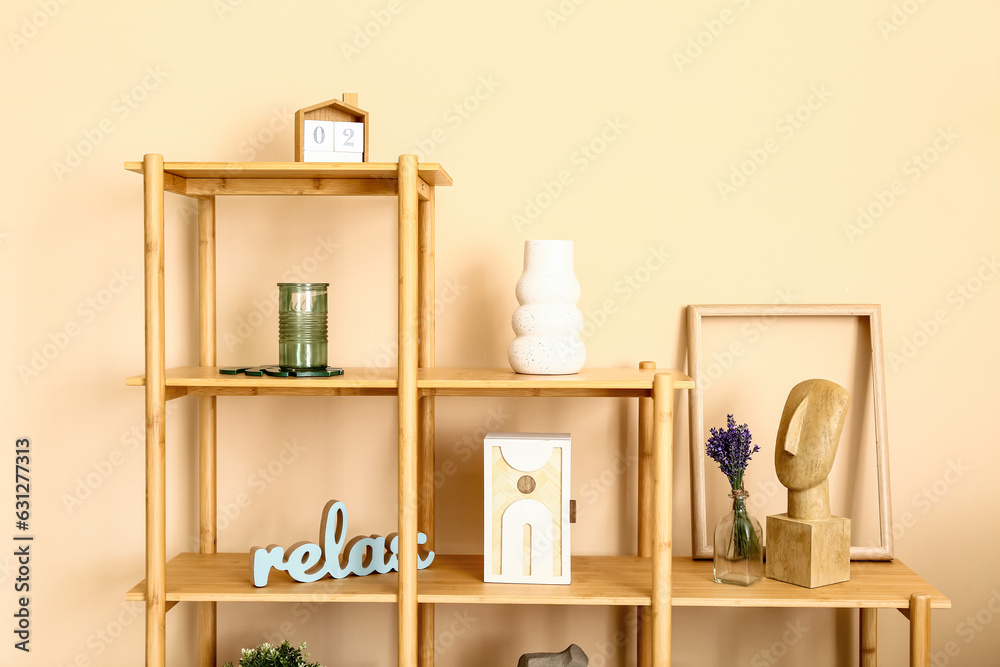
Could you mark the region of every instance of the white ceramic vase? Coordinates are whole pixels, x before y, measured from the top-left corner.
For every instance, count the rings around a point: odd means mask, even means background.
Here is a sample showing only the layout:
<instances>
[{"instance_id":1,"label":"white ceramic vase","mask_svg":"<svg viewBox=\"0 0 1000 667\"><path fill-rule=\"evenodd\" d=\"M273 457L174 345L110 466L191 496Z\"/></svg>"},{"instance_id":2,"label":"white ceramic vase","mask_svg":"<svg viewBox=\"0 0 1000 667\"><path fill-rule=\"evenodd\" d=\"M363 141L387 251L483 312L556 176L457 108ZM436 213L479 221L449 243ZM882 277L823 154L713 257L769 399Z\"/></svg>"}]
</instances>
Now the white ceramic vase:
<instances>
[{"instance_id":1,"label":"white ceramic vase","mask_svg":"<svg viewBox=\"0 0 1000 667\"><path fill-rule=\"evenodd\" d=\"M525 242L523 272L516 285L516 295L519 305L512 315L512 326L516 337L507 350L509 362L515 372L525 374L554 375L576 373L583 367L586 359L586 348L579 336L583 326L583 315L576 305L580 295L580 286L573 271L573 242L565 240L529 240Z\"/></svg>"}]
</instances>

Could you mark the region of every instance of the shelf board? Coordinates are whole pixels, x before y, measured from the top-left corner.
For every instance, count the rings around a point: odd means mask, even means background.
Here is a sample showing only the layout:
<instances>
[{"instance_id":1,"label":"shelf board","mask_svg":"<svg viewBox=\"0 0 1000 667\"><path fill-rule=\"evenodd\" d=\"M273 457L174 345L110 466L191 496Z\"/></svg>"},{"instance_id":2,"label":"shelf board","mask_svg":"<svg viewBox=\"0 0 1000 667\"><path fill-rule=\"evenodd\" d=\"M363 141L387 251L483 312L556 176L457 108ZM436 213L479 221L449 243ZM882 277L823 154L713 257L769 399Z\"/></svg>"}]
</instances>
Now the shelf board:
<instances>
[{"instance_id":1,"label":"shelf board","mask_svg":"<svg viewBox=\"0 0 1000 667\"><path fill-rule=\"evenodd\" d=\"M352 576L337 580L329 577L307 584L294 581L286 572L271 571L268 586L257 588L252 583L249 553L227 553L211 554L181 553L166 564L166 598L168 602L203 601L247 601L270 602L309 601L397 602L398 575L394 573L362 577ZM126 600L145 600L145 580L126 593Z\"/></svg>"},{"instance_id":2,"label":"shelf board","mask_svg":"<svg viewBox=\"0 0 1000 667\"><path fill-rule=\"evenodd\" d=\"M838 584L810 589L766 578L750 587L742 587L715 583L713 579L713 563L709 561L695 561L689 558L677 557L673 559L673 572L672 605L677 606L853 608L909 608L910 594L930 594L932 608L951 608L950 600L925 581L899 560L889 561L851 562L851 580Z\"/></svg>"},{"instance_id":3,"label":"shelf board","mask_svg":"<svg viewBox=\"0 0 1000 667\"><path fill-rule=\"evenodd\" d=\"M540 585L483 583L483 556L437 554L431 566L418 572L418 603L589 605L650 605L652 559L632 556L573 556L571 585ZM850 582L810 589L768 579L746 588L714 583L711 561L695 561L687 557L673 558L672 605L708 607L908 608L910 594L930 594L932 608L951 608L951 601L898 560L887 562L852 562ZM183 553L167 562L166 601L325 601L396 602L397 574L326 579L306 584L296 582L285 572L271 571L269 585L257 589L251 582L249 553L198 554ZM127 600L144 600L145 585L142 581L126 594Z\"/></svg>"},{"instance_id":4,"label":"shelf board","mask_svg":"<svg viewBox=\"0 0 1000 667\"><path fill-rule=\"evenodd\" d=\"M603 369L585 369L574 375L548 376L519 375L508 368L424 368L418 370L418 389L430 395L577 396L617 397L649 397L652 387L653 375L658 372L669 372L675 376L674 388L690 388L694 386L689 377L677 371L621 368ZM186 395L215 396L289 395L352 395L387 396L396 394L397 368L350 367L345 369L344 375L327 378L298 378L248 377L244 375L222 375L216 367L187 366L166 369L166 384L171 398ZM144 375L126 378L127 386L145 386Z\"/></svg>"},{"instance_id":5,"label":"shelf board","mask_svg":"<svg viewBox=\"0 0 1000 667\"><path fill-rule=\"evenodd\" d=\"M428 568L418 572L418 603L523 604L574 605L633 605L648 606L650 602L652 559L628 556L572 556L571 561L572 583L564 585L513 584L489 583L483 582L483 559L481 555L454 555L436 554L433 562Z\"/></svg>"},{"instance_id":6,"label":"shelf board","mask_svg":"<svg viewBox=\"0 0 1000 667\"><path fill-rule=\"evenodd\" d=\"M307 378L249 377L242 375L222 375L216 366L188 366L166 369L166 385L171 398L186 395L213 396L246 396L261 395L294 396L343 395L396 396L397 378L397 368L345 367L343 375L324 378ZM145 378L141 375L126 378L126 386L145 386Z\"/></svg>"},{"instance_id":7,"label":"shelf board","mask_svg":"<svg viewBox=\"0 0 1000 667\"><path fill-rule=\"evenodd\" d=\"M428 394L444 396L477 395L546 396L650 397L654 376L658 373L669 373L674 375L674 389L687 389L695 387L691 378L677 370L664 369L616 368L586 368L573 375L519 375L509 368L439 368L418 369L418 388Z\"/></svg>"},{"instance_id":8,"label":"shelf board","mask_svg":"<svg viewBox=\"0 0 1000 667\"><path fill-rule=\"evenodd\" d=\"M564 585L487 584L483 582L483 556L437 555L429 568L418 573L418 601L432 603L631 605L646 606L650 605L652 563L650 558L615 556L573 556L571 568L573 584ZM851 564L851 581L815 589L808 589L768 578L747 588L714 583L711 561L695 561L687 557L675 557L672 563L672 606L730 607L909 608L909 595L915 593L932 595L932 608L951 608L950 601L898 560L890 562L855 562Z\"/></svg>"},{"instance_id":9,"label":"shelf board","mask_svg":"<svg viewBox=\"0 0 1000 667\"><path fill-rule=\"evenodd\" d=\"M237 195L320 195L393 196L397 194L398 165L394 162L337 163L274 162L164 162L164 190L188 196ZM452 177L437 163L418 163L418 197L427 201L430 186L452 186ZM124 162L125 169L135 173L143 173L143 163L138 161Z\"/></svg>"}]
</instances>

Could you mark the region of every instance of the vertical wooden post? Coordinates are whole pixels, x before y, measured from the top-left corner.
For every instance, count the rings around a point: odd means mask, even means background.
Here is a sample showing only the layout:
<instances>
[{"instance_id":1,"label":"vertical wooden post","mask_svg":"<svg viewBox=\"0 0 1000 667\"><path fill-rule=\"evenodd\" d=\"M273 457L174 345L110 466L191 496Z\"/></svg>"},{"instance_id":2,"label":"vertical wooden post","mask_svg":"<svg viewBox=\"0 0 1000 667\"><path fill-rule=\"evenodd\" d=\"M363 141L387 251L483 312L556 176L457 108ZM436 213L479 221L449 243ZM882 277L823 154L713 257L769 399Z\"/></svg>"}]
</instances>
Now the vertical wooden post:
<instances>
[{"instance_id":1,"label":"vertical wooden post","mask_svg":"<svg viewBox=\"0 0 1000 667\"><path fill-rule=\"evenodd\" d=\"M417 572L418 444L417 388L418 348L418 255L417 238L418 234L417 159L415 155L400 155L398 165L398 251L399 273L398 322L398 429L398 523L399 542L398 561L398 616L399 620L398 665L417 665L417 602L416 576Z\"/></svg>"},{"instance_id":2,"label":"vertical wooden post","mask_svg":"<svg viewBox=\"0 0 1000 667\"><path fill-rule=\"evenodd\" d=\"M699 450L697 456L704 457L704 435L698 428L704 423L701 379L702 375L702 361L700 355L691 356L690 351L702 349L700 314L693 306L687 306L688 362L688 375L695 380L696 386L687 394L691 412L689 423L689 440L693 449L697 443ZM706 507L704 473L698 474L695 459L689 464L691 513L695 517L706 517L707 512ZM705 521L691 521L692 541L692 555L696 558L713 558L712 542Z\"/></svg>"},{"instance_id":3,"label":"vertical wooden post","mask_svg":"<svg viewBox=\"0 0 1000 667\"><path fill-rule=\"evenodd\" d=\"M217 361L216 310L216 255L215 196L198 199L199 316L200 328L200 355L199 362L201 366L215 366ZM200 554L214 554L217 550L217 396L206 396L198 399L199 417L200 532ZM200 666L215 667L217 660L216 625L217 621L217 606L215 602L199 602Z\"/></svg>"},{"instance_id":4,"label":"vertical wooden post","mask_svg":"<svg viewBox=\"0 0 1000 667\"><path fill-rule=\"evenodd\" d=\"M652 535L653 549L651 606L649 627L645 630L652 634L652 663L658 667L669 667L671 652L672 534L673 378L668 372L654 375L653 386L653 524Z\"/></svg>"},{"instance_id":5,"label":"vertical wooden post","mask_svg":"<svg viewBox=\"0 0 1000 667\"><path fill-rule=\"evenodd\" d=\"M642 557L651 557L653 553L652 517L654 508L653 493L653 419L654 401L651 397L638 399L638 537L638 555ZM653 667L652 656L652 633L645 628L649 620L649 608L637 607L637 663L639 667ZM639 364L640 369L656 369L656 362L644 361Z\"/></svg>"},{"instance_id":6,"label":"vertical wooden post","mask_svg":"<svg viewBox=\"0 0 1000 667\"><path fill-rule=\"evenodd\" d=\"M163 159L161 155L147 153L143 160L144 190L144 237L145 365L146 569L146 666L151 667L164 667L166 659L165 642L165 615L166 611L165 584L166 542L165 531L165 404L166 398L165 375L164 284L164 232Z\"/></svg>"},{"instance_id":7,"label":"vertical wooden post","mask_svg":"<svg viewBox=\"0 0 1000 667\"><path fill-rule=\"evenodd\" d=\"M860 620L859 667L877 667L877 608L860 608Z\"/></svg>"},{"instance_id":8,"label":"vertical wooden post","mask_svg":"<svg viewBox=\"0 0 1000 667\"><path fill-rule=\"evenodd\" d=\"M910 598L909 616L910 626L910 667L930 667L931 650L930 645L930 625L931 599L929 595L912 594Z\"/></svg>"},{"instance_id":9,"label":"vertical wooden post","mask_svg":"<svg viewBox=\"0 0 1000 667\"><path fill-rule=\"evenodd\" d=\"M435 363L435 189L431 186L428 199L419 203L418 232L419 291L418 364L419 368L432 368ZM419 401L419 428L418 477L419 499L418 528L428 536L427 548L432 550L434 546L435 510L435 402L434 396L420 396ZM433 667L435 638L435 612L433 604L423 604L418 606L418 627L419 667Z\"/></svg>"}]
</instances>

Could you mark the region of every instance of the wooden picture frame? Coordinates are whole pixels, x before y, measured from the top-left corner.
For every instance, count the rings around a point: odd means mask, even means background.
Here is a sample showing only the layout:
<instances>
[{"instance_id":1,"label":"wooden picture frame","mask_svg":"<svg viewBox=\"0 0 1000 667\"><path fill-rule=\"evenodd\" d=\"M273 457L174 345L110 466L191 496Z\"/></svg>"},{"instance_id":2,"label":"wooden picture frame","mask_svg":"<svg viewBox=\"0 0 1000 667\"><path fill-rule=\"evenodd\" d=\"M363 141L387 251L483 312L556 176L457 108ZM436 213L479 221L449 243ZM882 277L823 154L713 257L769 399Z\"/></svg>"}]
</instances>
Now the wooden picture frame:
<instances>
[{"instance_id":1,"label":"wooden picture frame","mask_svg":"<svg viewBox=\"0 0 1000 667\"><path fill-rule=\"evenodd\" d=\"M881 310L879 305L849 305L825 304L813 305L779 304L774 305L688 305L687 310L687 342L688 374L695 380L695 387L689 395L689 407L692 555L696 559L709 559L713 557L713 548L708 533L705 491L704 415L703 406L702 320L707 317L845 317L868 318L871 341L871 373L874 404L875 437L880 546L851 546L851 561L884 561L893 559L893 534L887 437L887 412L885 394L885 377Z\"/></svg>"}]
</instances>

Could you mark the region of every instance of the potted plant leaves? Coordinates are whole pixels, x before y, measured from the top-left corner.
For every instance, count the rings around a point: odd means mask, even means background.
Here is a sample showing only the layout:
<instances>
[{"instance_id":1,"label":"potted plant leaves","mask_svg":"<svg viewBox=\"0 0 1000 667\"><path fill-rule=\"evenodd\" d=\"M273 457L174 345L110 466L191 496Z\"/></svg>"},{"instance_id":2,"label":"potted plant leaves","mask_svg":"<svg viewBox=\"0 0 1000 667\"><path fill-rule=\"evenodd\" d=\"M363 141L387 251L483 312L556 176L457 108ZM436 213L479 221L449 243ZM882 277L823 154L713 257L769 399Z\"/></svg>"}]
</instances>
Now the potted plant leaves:
<instances>
[{"instance_id":1,"label":"potted plant leaves","mask_svg":"<svg viewBox=\"0 0 1000 667\"><path fill-rule=\"evenodd\" d=\"M242 654L237 667L324 667L317 662L308 662L308 654L303 653L306 648L305 641L297 648L293 647L287 639L279 646L275 646L268 643L264 643L254 649L242 649ZM223 667L233 667L233 662L227 662Z\"/></svg>"}]
</instances>

